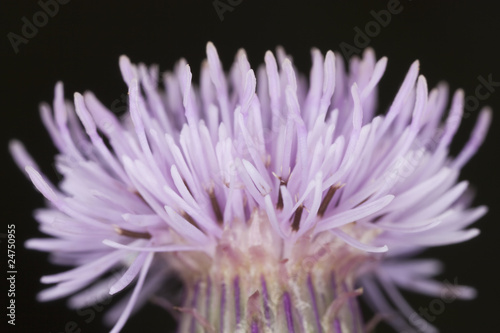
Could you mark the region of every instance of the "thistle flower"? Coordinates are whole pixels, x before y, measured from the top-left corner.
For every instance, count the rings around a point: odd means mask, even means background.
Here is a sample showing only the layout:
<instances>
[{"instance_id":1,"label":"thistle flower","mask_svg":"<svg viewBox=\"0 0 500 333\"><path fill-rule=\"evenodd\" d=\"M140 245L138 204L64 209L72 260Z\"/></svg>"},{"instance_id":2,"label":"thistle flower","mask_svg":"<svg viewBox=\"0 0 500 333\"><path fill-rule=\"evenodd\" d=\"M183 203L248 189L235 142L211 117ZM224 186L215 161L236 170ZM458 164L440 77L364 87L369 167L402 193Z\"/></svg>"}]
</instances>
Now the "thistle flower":
<instances>
[{"instance_id":1,"label":"thistle flower","mask_svg":"<svg viewBox=\"0 0 500 333\"><path fill-rule=\"evenodd\" d=\"M46 103L41 106L42 119L59 151L55 165L63 178L58 186L50 183L18 141L12 141L10 148L17 163L24 169L37 189L48 199L48 207L35 212L41 230L52 237L28 240L26 247L50 253L54 263L76 266L68 271L42 277L41 282L55 285L39 293L39 300L47 301L71 295L69 306L79 308L123 290L136 279L131 295L110 313L117 320L111 332L119 332L132 312L158 291L169 276L178 275L186 284L178 332L367 332L357 303L362 293L377 314L382 315L398 330L408 330L418 317L400 294L399 287L437 297L444 286L432 278L441 271L438 260L411 258L428 247L463 242L477 235L479 230L467 227L486 213L486 207L470 208L472 196L465 181L458 182L460 169L480 147L490 122L491 110L483 109L469 140L457 157L448 156L448 148L462 118L464 94L460 89L454 95L446 117L448 94L445 83L429 91L424 76L418 76L419 62L413 62L386 115L377 115L377 87L386 67L387 58L377 60L369 48L361 58L352 58L347 72L341 58L330 51L323 55L313 48L310 80L296 72L291 59L282 49L265 54L265 64L254 73L242 49L227 76L214 46L209 42L198 88L193 84L191 71L185 60L180 60L173 71L163 75L164 90L159 89L159 68L133 64L122 55L119 66L129 90L129 110L118 118L89 92L74 95L74 105L65 101L62 83L56 84L53 111ZM454 286L454 293L465 299L475 297L473 288ZM420 331L437 332L430 324L419 327Z\"/></svg>"}]
</instances>

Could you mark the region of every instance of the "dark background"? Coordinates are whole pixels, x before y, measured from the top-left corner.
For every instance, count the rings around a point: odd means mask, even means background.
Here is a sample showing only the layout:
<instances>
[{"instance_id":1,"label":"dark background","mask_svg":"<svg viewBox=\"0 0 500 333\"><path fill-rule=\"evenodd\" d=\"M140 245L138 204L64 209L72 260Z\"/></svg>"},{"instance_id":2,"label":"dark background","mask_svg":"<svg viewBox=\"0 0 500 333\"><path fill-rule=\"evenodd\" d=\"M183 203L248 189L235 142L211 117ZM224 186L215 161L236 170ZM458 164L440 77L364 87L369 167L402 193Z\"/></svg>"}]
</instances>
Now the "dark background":
<instances>
[{"instance_id":1,"label":"dark background","mask_svg":"<svg viewBox=\"0 0 500 333\"><path fill-rule=\"evenodd\" d=\"M61 270L47 263L45 254L24 250L22 245L28 239L39 235L36 223L32 218L31 210L44 204L41 196L16 168L7 151L9 138L21 139L45 172L53 179L57 179L52 166L52 160L55 150L38 117L38 102L52 100L55 81L61 80L65 82L66 98L76 91L92 90L108 107L126 91L118 66L118 55L127 54L133 62L158 63L162 70L170 69L179 58L186 57L196 79L207 41L213 41L227 70L238 48L245 48L254 67L262 62L265 51L282 44L303 73L310 70L309 49L314 46L325 52L329 49L338 50L341 41L354 46L355 26L364 31L367 23L374 20L370 12L386 9L389 1L268 1L232 0L239 5L224 13L221 21L211 1L94 2L90 4L76 0L59 6L59 12L48 20L26 44L20 44L17 55L7 37L9 31L21 36L24 16L33 23L33 15L42 9L36 1L2 0L0 10L1 116L0 147L1 155L2 213L0 233L6 233L7 224L15 223L17 232L16 332L64 332L67 321L74 321L83 332L105 332L98 317L90 323L84 322L88 317L66 309L63 301L40 304L35 301L35 294L43 288L39 281L40 276ZM495 1L435 1L401 0L402 12L391 17L391 22L369 41L369 45L376 50L378 57L389 56L388 68L381 84L381 110L386 110L413 59L421 59L421 70L431 87L441 80L447 80L452 90L462 87L468 95L474 95L479 76L492 75L493 81L500 81L500 22ZM479 237L463 244L430 250L424 256L439 256L446 264L446 272L437 279L453 281L478 287L479 295L475 301L457 301L446 305L445 311L433 322L444 332L498 332L499 288L498 268L499 260L499 213L496 202L498 190L498 111L500 107L500 88L480 105L491 105L496 115L485 145L463 171L461 178L470 180L478 190L476 203L490 206L490 213L475 225L483 231ZM155 306L148 305L136 316L130 319L123 332L173 332L172 319ZM451 152L456 153L466 140L478 114L476 109L463 121ZM5 282L6 246L2 239L0 299L5 300L7 289ZM410 303L416 308L428 305L432 299L407 293ZM1 310L1 328L6 324L5 310ZM381 326L377 332L391 332L389 328ZM6 304L3 300L0 308L5 309Z\"/></svg>"}]
</instances>

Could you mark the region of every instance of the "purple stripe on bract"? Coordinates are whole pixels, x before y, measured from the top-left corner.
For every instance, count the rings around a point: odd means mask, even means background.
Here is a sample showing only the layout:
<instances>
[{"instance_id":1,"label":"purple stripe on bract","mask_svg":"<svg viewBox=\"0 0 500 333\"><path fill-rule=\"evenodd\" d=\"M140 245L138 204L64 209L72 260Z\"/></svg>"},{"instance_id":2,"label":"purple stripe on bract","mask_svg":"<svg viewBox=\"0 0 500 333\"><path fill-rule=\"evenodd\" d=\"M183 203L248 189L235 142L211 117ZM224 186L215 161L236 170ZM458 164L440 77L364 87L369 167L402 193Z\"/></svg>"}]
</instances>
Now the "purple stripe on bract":
<instances>
[{"instance_id":1,"label":"purple stripe on bract","mask_svg":"<svg viewBox=\"0 0 500 333\"><path fill-rule=\"evenodd\" d=\"M337 296L337 288L336 283L335 274L332 270L331 275L331 284L333 296L333 298L334 300Z\"/></svg>"},{"instance_id":2,"label":"purple stripe on bract","mask_svg":"<svg viewBox=\"0 0 500 333\"><path fill-rule=\"evenodd\" d=\"M198 282L195 284L193 296L191 303L191 307L194 309L198 308L197 307L197 300L199 292L199 287L200 283ZM194 316L192 316L190 328L190 332L193 333L195 333L196 327L196 320Z\"/></svg>"},{"instance_id":3,"label":"purple stripe on bract","mask_svg":"<svg viewBox=\"0 0 500 333\"><path fill-rule=\"evenodd\" d=\"M309 274L307 279L307 283L314 311L316 322L317 328L317 332L321 333L322 329L320 321L320 317L317 304L316 297L311 275Z\"/></svg>"},{"instance_id":4,"label":"purple stripe on bract","mask_svg":"<svg viewBox=\"0 0 500 333\"><path fill-rule=\"evenodd\" d=\"M348 300L348 304L350 312L352 316L352 323L353 333L357 333L358 332L358 328L357 321L358 316L356 312L356 310L357 310L354 302L352 298L350 297ZM345 281L342 285L344 292L348 292L348 289L346 284Z\"/></svg>"},{"instance_id":5,"label":"purple stripe on bract","mask_svg":"<svg viewBox=\"0 0 500 333\"><path fill-rule=\"evenodd\" d=\"M223 333L224 329L224 319L225 311L226 293L226 287L224 283L222 284L221 285L221 293L220 314L220 333Z\"/></svg>"},{"instance_id":6,"label":"purple stripe on bract","mask_svg":"<svg viewBox=\"0 0 500 333\"><path fill-rule=\"evenodd\" d=\"M235 314L236 324L239 324L240 320L240 295L239 278L237 275L234 279L233 285L234 287L235 307Z\"/></svg>"},{"instance_id":7,"label":"purple stripe on bract","mask_svg":"<svg viewBox=\"0 0 500 333\"><path fill-rule=\"evenodd\" d=\"M335 274L332 270L331 275L331 284L333 296L334 301L335 300L337 296L337 288L335 276ZM342 333L342 331L339 319L337 318L335 318L333 323L335 330L336 333Z\"/></svg>"},{"instance_id":8,"label":"purple stripe on bract","mask_svg":"<svg viewBox=\"0 0 500 333\"><path fill-rule=\"evenodd\" d=\"M338 318L334 320L334 324L335 332L338 333L342 333L342 331L339 319Z\"/></svg>"},{"instance_id":9,"label":"purple stripe on bract","mask_svg":"<svg viewBox=\"0 0 500 333\"><path fill-rule=\"evenodd\" d=\"M266 282L264 276L261 276L262 292L263 303L265 316L267 322L268 327L270 324L270 311L268 301L269 300Z\"/></svg>"},{"instance_id":10,"label":"purple stripe on bract","mask_svg":"<svg viewBox=\"0 0 500 333\"><path fill-rule=\"evenodd\" d=\"M295 333L293 322L293 317L292 313L290 296L289 295L286 291L283 295L284 309L287 322L288 330L291 333Z\"/></svg>"},{"instance_id":11,"label":"purple stripe on bract","mask_svg":"<svg viewBox=\"0 0 500 333\"><path fill-rule=\"evenodd\" d=\"M206 299L206 307L205 312L206 310L205 316L208 320L210 317L210 310L211 292L211 282L210 278L207 278L207 282Z\"/></svg>"},{"instance_id":12,"label":"purple stripe on bract","mask_svg":"<svg viewBox=\"0 0 500 333\"><path fill-rule=\"evenodd\" d=\"M256 321L253 321L251 327L251 333L259 333L259 329L258 324Z\"/></svg>"}]
</instances>

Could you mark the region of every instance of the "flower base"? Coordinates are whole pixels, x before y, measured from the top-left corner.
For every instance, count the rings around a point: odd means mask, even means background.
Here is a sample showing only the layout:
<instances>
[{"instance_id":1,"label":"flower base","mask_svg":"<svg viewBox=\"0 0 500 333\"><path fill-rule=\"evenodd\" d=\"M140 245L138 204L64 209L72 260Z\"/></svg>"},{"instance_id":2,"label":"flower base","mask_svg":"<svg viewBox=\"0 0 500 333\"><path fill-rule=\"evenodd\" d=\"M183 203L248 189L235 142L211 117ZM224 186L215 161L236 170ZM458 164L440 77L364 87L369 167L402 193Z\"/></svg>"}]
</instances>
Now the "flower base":
<instances>
[{"instance_id":1,"label":"flower base","mask_svg":"<svg viewBox=\"0 0 500 333\"><path fill-rule=\"evenodd\" d=\"M187 296L182 308L183 315L179 327L179 332L333 332L364 332L363 323L356 299L362 293L362 289L355 290L353 283L356 271L360 264L368 259L367 254L324 235L311 241L312 235L303 235L292 249L286 249L273 232L266 220L265 214L255 212L243 228L227 228L222 241L216 248L215 261L201 255L194 257L190 254L180 254L191 256L188 260L182 258L183 263L196 261L191 267L208 267L206 272L193 271L185 267L182 272L187 285Z\"/></svg>"}]
</instances>

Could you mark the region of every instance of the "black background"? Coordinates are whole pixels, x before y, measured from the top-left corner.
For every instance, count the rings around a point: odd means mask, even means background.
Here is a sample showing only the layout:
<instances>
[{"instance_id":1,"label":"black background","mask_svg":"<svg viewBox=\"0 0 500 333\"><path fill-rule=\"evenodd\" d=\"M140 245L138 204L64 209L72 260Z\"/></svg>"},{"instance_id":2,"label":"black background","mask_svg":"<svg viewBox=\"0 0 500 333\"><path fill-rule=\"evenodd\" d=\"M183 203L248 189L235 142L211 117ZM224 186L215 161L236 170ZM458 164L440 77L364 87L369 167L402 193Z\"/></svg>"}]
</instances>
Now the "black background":
<instances>
[{"instance_id":1,"label":"black background","mask_svg":"<svg viewBox=\"0 0 500 333\"><path fill-rule=\"evenodd\" d=\"M211 1L91 2L74 0L60 6L58 13L48 21L28 43L19 45L19 53L15 53L7 37L9 31L21 35L24 16L30 21L41 8L35 1L2 0L1 5L1 54L0 144L2 172L2 219L0 234L7 231L6 224L15 223L17 232L16 332L64 332L66 322L74 321L83 332L105 332L98 317L90 323L84 321L89 318L66 309L63 301L40 304L35 301L35 294L43 288L39 281L40 276L61 270L47 263L45 254L24 250L22 245L28 239L39 235L31 210L44 204L41 196L16 168L7 151L9 138L21 139L45 172L53 179L57 179L52 166L52 160L55 150L38 117L38 102L52 100L54 83L59 80L64 81L68 99L76 91L92 90L108 107L126 91L118 66L118 55L127 54L133 62L158 63L162 70L170 69L179 58L185 57L190 64L195 78L204 55L206 41L213 41L227 70L238 48L244 47L254 67L262 62L265 51L281 44L293 57L300 71L310 71L309 49L314 46L325 52L329 49L338 50L342 41L354 46L355 26L364 30L367 23L374 20L369 11L386 9L389 1L260 1L243 0L229 12L225 12L221 21ZM500 81L500 24L498 8L493 1L435 1L401 0L402 12L392 16L390 23L371 39L368 45L376 50L378 57L389 56L388 68L381 84L381 111L387 108L412 61L417 58L421 61L421 70L431 87L441 80L447 80L452 90L462 87L468 95L474 95L479 76L492 75L493 81ZM437 279L454 281L478 287L479 295L475 301L457 301L446 305L445 311L433 322L444 332L498 332L499 307L499 213L496 203L498 188L498 111L500 107L500 88L480 105L491 105L494 110L494 121L486 142L477 155L464 169L461 178L470 180L478 190L476 203L490 206L490 213L475 225L483 231L479 237L466 243L428 251L425 256L439 256L446 264L446 272ZM130 319L123 332L174 332L172 319L155 306L148 305L137 315ZM478 113L474 111L462 124L451 152L455 154L468 137ZM7 289L5 282L6 247L3 239L1 245L0 299L6 300ZM413 307L427 306L432 299L407 293ZM5 309L7 302L1 302L0 328L6 324ZM391 332L389 328L381 326L377 332Z\"/></svg>"}]
</instances>

